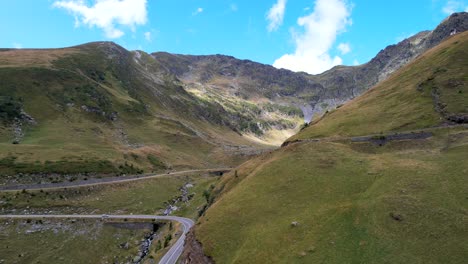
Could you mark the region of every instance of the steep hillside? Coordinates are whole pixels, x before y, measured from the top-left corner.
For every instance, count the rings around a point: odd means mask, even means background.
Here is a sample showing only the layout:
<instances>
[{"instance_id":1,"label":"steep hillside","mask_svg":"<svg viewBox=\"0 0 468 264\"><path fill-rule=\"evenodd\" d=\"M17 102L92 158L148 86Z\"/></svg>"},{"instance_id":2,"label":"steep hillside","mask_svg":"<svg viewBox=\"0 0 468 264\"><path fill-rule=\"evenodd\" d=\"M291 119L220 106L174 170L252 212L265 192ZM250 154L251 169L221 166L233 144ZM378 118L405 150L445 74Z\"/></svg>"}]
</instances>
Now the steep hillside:
<instances>
[{"instance_id":1,"label":"steep hillside","mask_svg":"<svg viewBox=\"0 0 468 264\"><path fill-rule=\"evenodd\" d=\"M362 96L338 109L329 113L322 119L315 122L290 139L291 140L318 137L341 136L352 136L385 133L391 131L401 131L424 128L446 124L468 123L468 61L468 33L464 32L452 37L442 44L432 49L393 76L382 82Z\"/></svg>"},{"instance_id":2,"label":"steep hillside","mask_svg":"<svg viewBox=\"0 0 468 264\"><path fill-rule=\"evenodd\" d=\"M164 53L156 53L152 54L165 68L169 72L179 78L185 85L186 90L198 97L219 103L229 111L243 112L245 104L256 105L257 111L247 111L249 118L263 124L258 127L259 131L268 133L264 138L269 139L268 131L273 128L280 131L285 128L298 128L297 118L286 115L269 120L274 122L268 122L268 105L281 105L302 110L306 123L322 115L325 111L333 109L347 101L358 96L379 82L388 78L391 74L446 38L455 32L462 32L468 30L468 13L458 13L452 15L445 20L433 31L424 31L395 45L387 47L368 63L355 67L338 66L322 74L313 76L305 73L295 73L246 60L239 60L232 57L219 55L209 56L201 56L179 55Z\"/></svg>"},{"instance_id":3,"label":"steep hillside","mask_svg":"<svg viewBox=\"0 0 468 264\"><path fill-rule=\"evenodd\" d=\"M200 220L195 232L207 255L212 257L216 263L464 263L468 257L468 252L465 241L468 234L468 206L466 199L468 184L468 130L466 125L444 126L421 133L409 133L404 137L386 137L388 131L429 127L443 123L453 115L465 115L467 111L468 32L453 37L431 50L361 97L327 115L298 134L297 139L312 139L319 136L348 135L363 135L383 131L378 137L354 139L337 137L324 140L307 140L295 143L247 162L225 177L209 194L211 206ZM435 106L432 98L440 98Z\"/></svg>"},{"instance_id":4,"label":"steep hillside","mask_svg":"<svg viewBox=\"0 0 468 264\"><path fill-rule=\"evenodd\" d=\"M148 172L159 170L186 168L230 166L239 162L262 147L242 137L238 131L243 120L227 112L218 104L200 99L186 92L178 80L159 69L151 56L141 52L130 52L113 43L99 42L70 48L50 50L1 50L0 58L0 175L49 173L74 174L85 172L103 174L122 174Z\"/></svg>"}]
</instances>

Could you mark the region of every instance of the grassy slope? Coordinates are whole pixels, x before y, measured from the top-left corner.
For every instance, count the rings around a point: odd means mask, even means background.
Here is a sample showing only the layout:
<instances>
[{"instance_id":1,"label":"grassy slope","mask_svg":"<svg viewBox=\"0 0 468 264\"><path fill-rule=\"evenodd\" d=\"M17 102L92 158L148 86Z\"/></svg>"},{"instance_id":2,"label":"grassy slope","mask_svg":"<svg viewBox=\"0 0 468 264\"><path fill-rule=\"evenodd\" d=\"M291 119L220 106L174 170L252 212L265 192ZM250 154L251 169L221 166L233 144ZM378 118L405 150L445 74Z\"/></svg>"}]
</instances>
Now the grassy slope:
<instances>
[{"instance_id":1,"label":"grassy slope","mask_svg":"<svg viewBox=\"0 0 468 264\"><path fill-rule=\"evenodd\" d=\"M5 263L109 263L116 261L122 262L131 261L137 254L140 241L144 238L145 234L152 230L138 230L120 229L94 221L86 221L80 220L72 223L71 220L63 221L53 220L55 221L43 220L44 224L38 224L33 220L30 224L23 220L21 221L14 221L2 222L3 226L0 229L0 241L2 241L1 258ZM39 231L28 233L27 230L32 230L34 226L47 227L45 231ZM129 242L129 250L119 248L119 244ZM86 252L85 256L82 254Z\"/></svg>"},{"instance_id":2,"label":"grassy slope","mask_svg":"<svg viewBox=\"0 0 468 264\"><path fill-rule=\"evenodd\" d=\"M461 263L468 257L465 239L468 234L467 226L468 206L466 202L468 143L468 131L452 131L448 141L446 131L441 135L428 141L391 143L382 148L364 143L312 143L292 145L242 166L238 172L238 179L232 174L225 180L229 190L210 208L198 227L197 235L203 244L207 253L219 263L424 263ZM397 221L390 217L391 213L402 216L403 221ZM293 220L300 223L298 227L290 227Z\"/></svg>"},{"instance_id":3,"label":"grassy slope","mask_svg":"<svg viewBox=\"0 0 468 264\"><path fill-rule=\"evenodd\" d=\"M401 131L434 126L442 123L441 117L434 109L434 103L431 95L433 87L438 87L441 93L441 101L448 105L446 110L450 113L468 113L468 59L468 33L462 33L451 38L423 55L409 65L403 68L391 77L355 100L328 114L322 119L318 121L291 138L290 140L319 137L338 136L349 136L375 134L391 131Z\"/></svg>"},{"instance_id":4,"label":"grassy slope","mask_svg":"<svg viewBox=\"0 0 468 264\"><path fill-rule=\"evenodd\" d=\"M468 248L465 242L468 232L468 205L466 201L466 191L468 187L468 130L464 128L444 128L436 131L434 136L425 140L391 142L381 148L370 143L334 142L314 142L293 144L245 163L227 176L216 187L215 192L221 193L197 226L197 236L204 246L205 252L214 258L217 263L464 263L468 257ZM438 124L441 118L434 110L429 90L417 91L418 85L437 73L434 80L442 84L449 79L466 80L468 34L462 34L450 39L363 96L323 118L320 122L304 130L293 138L305 138L342 135L364 135L384 131L420 128ZM457 87L463 93L452 93L446 85L442 96L445 104L456 106L454 112L465 113L462 105L467 101L451 99L466 94L466 85ZM297 228L290 225L293 221L299 221ZM446 70L438 71L441 66ZM451 98L444 95L455 95Z\"/></svg>"},{"instance_id":5,"label":"grassy slope","mask_svg":"<svg viewBox=\"0 0 468 264\"><path fill-rule=\"evenodd\" d=\"M258 147L221 124L220 115L213 106L199 101L182 90L170 76L158 75L158 69L154 69L155 75L149 77L140 72L141 65L133 60L135 55L114 47L112 51L106 50L106 44L90 44L68 49L46 50L5 51L0 53L0 97L8 96L21 103L25 111L37 121L37 125L23 125L24 137L19 145L12 145L13 133L10 125L0 124L0 159L7 157L17 157L16 162L22 162L25 169L16 171L0 166L0 173L26 172L34 172L31 163L44 163L48 161L57 161L83 163L80 167L85 167L84 161L95 160L110 161L116 169L127 162L146 171L162 170L165 166L154 166L148 158L149 154L160 160L162 165L173 168L214 167L221 164L230 165L237 164L245 158L234 155L221 149L223 144L250 146L254 148ZM97 108L108 115L114 112L118 113L117 121L112 121L100 114L88 113L82 110L83 105ZM46 167L39 170L45 173ZM197 135L198 131L205 136Z\"/></svg>"}]
</instances>

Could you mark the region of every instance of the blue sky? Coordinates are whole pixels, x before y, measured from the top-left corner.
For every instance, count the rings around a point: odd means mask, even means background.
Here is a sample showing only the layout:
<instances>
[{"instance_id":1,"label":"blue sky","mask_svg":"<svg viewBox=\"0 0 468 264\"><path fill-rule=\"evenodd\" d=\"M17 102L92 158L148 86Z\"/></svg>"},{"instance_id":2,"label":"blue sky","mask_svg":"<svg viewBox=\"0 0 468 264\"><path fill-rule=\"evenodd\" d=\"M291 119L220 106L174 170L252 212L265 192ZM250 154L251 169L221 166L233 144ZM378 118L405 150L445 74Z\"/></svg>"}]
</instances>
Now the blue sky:
<instances>
[{"instance_id":1,"label":"blue sky","mask_svg":"<svg viewBox=\"0 0 468 264\"><path fill-rule=\"evenodd\" d=\"M420 31L433 28L452 12L468 11L468 0L401 0L385 1L363 0L163 0L13 0L0 2L0 47L41 48L70 46L93 41L108 40L113 41L131 50L140 49L148 52L163 51L186 54L224 54L285 68L312 73L322 72L337 64L350 65L367 62L383 48Z\"/></svg>"}]
</instances>

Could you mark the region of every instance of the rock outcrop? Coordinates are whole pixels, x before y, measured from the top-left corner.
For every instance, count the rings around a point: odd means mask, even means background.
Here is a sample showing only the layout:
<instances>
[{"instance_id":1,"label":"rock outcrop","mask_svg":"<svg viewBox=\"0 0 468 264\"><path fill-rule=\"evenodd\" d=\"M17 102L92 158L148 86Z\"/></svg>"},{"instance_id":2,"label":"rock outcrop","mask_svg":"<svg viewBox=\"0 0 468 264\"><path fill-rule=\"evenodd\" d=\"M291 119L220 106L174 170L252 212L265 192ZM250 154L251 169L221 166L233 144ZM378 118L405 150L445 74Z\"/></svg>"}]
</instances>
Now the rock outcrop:
<instances>
[{"instance_id":1,"label":"rock outcrop","mask_svg":"<svg viewBox=\"0 0 468 264\"><path fill-rule=\"evenodd\" d=\"M181 264L213 264L215 263L213 259L208 256L204 255L202 244L197 240L193 229L187 234L186 238L184 250L179 260Z\"/></svg>"}]
</instances>

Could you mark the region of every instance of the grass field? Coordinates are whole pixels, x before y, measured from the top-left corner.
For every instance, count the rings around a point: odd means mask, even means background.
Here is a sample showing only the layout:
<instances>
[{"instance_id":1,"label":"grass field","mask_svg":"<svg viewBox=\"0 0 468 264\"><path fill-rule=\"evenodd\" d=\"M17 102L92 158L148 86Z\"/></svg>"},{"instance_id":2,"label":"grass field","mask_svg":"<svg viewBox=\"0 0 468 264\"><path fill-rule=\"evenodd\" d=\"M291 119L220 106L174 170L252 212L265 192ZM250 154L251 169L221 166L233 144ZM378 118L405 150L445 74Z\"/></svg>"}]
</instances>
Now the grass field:
<instances>
[{"instance_id":1,"label":"grass field","mask_svg":"<svg viewBox=\"0 0 468 264\"><path fill-rule=\"evenodd\" d=\"M117 228L99 221L81 220L16 220L14 221L2 221L0 227L0 258L3 263L110 263L131 261L137 254L141 239L152 230L148 229L127 229ZM124 244L128 242L128 249L121 248L119 244Z\"/></svg>"},{"instance_id":2,"label":"grass field","mask_svg":"<svg viewBox=\"0 0 468 264\"><path fill-rule=\"evenodd\" d=\"M466 191L468 187L468 166L465 161L468 157L468 130L443 131L432 139L410 142L393 142L381 147L366 143L316 143L294 144L239 167L236 178L233 172L217 188L225 190L197 225L197 236L201 241L207 254L214 257L216 263L425 263L463 263L468 257L468 249L464 241L468 234ZM297 227L290 224L295 221L299 222Z\"/></svg>"}]
</instances>

